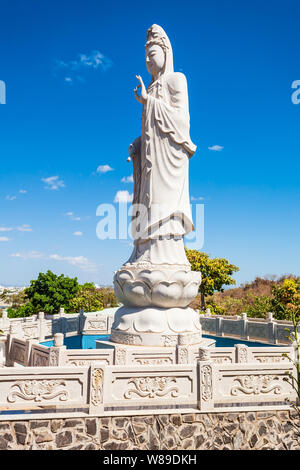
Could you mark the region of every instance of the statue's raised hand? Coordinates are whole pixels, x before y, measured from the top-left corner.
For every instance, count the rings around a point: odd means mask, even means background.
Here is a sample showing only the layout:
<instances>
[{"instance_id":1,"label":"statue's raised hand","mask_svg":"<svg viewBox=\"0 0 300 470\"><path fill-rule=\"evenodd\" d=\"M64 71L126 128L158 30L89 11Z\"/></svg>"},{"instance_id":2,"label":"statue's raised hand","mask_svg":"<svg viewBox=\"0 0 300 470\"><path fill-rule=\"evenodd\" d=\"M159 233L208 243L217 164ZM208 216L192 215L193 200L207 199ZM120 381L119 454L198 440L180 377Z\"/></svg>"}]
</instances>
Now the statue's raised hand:
<instances>
[{"instance_id":1,"label":"statue's raised hand","mask_svg":"<svg viewBox=\"0 0 300 470\"><path fill-rule=\"evenodd\" d=\"M139 85L134 89L134 93L137 100L139 102L142 104L145 104L147 100L147 92L141 76L137 75L136 77L139 82ZM139 96L138 92L138 89L141 88L141 92Z\"/></svg>"}]
</instances>

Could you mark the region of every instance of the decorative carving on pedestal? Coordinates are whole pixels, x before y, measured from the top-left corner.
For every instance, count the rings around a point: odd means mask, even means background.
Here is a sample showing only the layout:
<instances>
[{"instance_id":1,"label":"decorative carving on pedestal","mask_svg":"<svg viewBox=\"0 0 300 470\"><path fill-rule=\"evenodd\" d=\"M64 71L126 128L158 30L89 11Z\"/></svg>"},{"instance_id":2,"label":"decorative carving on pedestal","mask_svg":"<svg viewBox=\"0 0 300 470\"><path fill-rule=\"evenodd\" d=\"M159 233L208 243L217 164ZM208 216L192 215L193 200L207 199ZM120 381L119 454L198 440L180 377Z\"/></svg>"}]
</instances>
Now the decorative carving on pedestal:
<instances>
[{"instance_id":1,"label":"decorative carving on pedestal","mask_svg":"<svg viewBox=\"0 0 300 470\"><path fill-rule=\"evenodd\" d=\"M13 351L12 356L14 361L16 362L23 363L25 359L25 347L22 345L17 344L15 343L13 347Z\"/></svg>"},{"instance_id":2,"label":"decorative carving on pedestal","mask_svg":"<svg viewBox=\"0 0 300 470\"><path fill-rule=\"evenodd\" d=\"M201 368L201 396L203 401L208 401L212 399L212 367L209 365L203 365Z\"/></svg>"},{"instance_id":3,"label":"decorative carving on pedestal","mask_svg":"<svg viewBox=\"0 0 300 470\"><path fill-rule=\"evenodd\" d=\"M107 322L102 320L103 321L97 320L89 320L87 323L86 331L87 330L101 330L106 331L107 329Z\"/></svg>"},{"instance_id":4,"label":"decorative carving on pedestal","mask_svg":"<svg viewBox=\"0 0 300 470\"><path fill-rule=\"evenodd\" d=\"M40 402L44 400L51 400L57 397L61 401L65 401L68 399L69 395L67 390L63 389L66 385L66 382L62 380L25 380L16 382L12 387L9 393L7 398L8 402L13 403L15 402L17 397L21 398L28 401Z\"/></svg>"},{"instance_id":5,"label":"decorative carving on pedestal","mask_svg":"<svg viewBox=\"0 0 300 470\"><path fill-rule=\"evenodd\" d=\"M178 387L172 384L177 382L176 377L157 377L145 377L133 378L128 381L128 386L131 382L135 388L130 388L124 393L124 397L131 400L133 393L141 397L156 398L165 396L169 394L173 397L179 397L179 391Z\"/></svg>"},{"instance_id":6,"label":"decorative carving on pedestal","mask_svg":"<svg viewBox=\"0 0 300 470\"><path fill-rule=\"evenodd\" d=\"M278 376L268 375L246 375L244 376L240 376L233 378L241 385L235 385L231 390L231 395L238 395L240 391L243 394L252 395L265 394L274 391L274 394L281 394L281 386L275 382L280 380Z\"/></svg>"},{"instance_id":7,"label":"decorative carving on pedestal","mask_svg":"<svg viewBox=\"0 0 300 470\"><path fill-rule=\"evenodd\" d=\"M37 367L41 367L48 366L49 364L49 356L47 355L38 354L36 353L33 358L31 366Z\"/></svg>"},{"instance_id":8,"label":"decorative carving on pedestal","mask_svg":"<svg viewBox=\"0 0 300 470\"><path fill-rule=\"evenodd\" d=\"M119 365L123 365L126 364L126 349L120 348L117 347L115 350L115 364Z\"/></svg>"},{"instance_id":9,"label":"decorative carving on pedestal","mask_svg":"<svg viewBox=\"0 0 300 470\"><path fill-rule=\"evenodd\" d=\"M99 368L95 368L92 372L91 381L91 403L95 406L99 406L103 401L103 384L104 374L103 369Z\"/></svg>"},{"instance_id":10,"label":"decorative carving on pedestal","mask_svg":"<svg viewBox=\"0 0 300 470\"><path fill-rule=\"evenodd\" d=\"M58 366L59 364L59 356L60 352L58 348L52 348L50 349L49 358L49 366Z\"/></svg>"},{"instance_id":11,"label":"decorative carving on pedestal","mask_svg":"<svg viewBox=\"0 0 300 470\"><path fill-rule=\"evenodd\" d=\"M183 349L182 347L178 349L178 363L180 364L184 364L188 363L188 349L184 347Z\"/></svg>"},{"instance_id":12,"label":"decorative carving on pedestal","mask_svg":"<svg viewBox=\"0 0 300 470\"><path fill-rule=\"evenodd\" d=\"M26 339L36 338L38 335L38 330L36 326L34 325L32 326L26 326L23 328L25 340Z\"/></svg>"},{"instance_id":13,"label":"decorative carving on pedestal","mask_svg":"<svg viewBox=\"0 0 300 470\"><path fill-rule=\"evenodd\" d=\"M110 339L110 341L117 343L127 344L132 345L140 345L142 344L142 340L140 336L131 334L129 335L125 333L121 332L114 330L116 331L112 331Z\"/></svg>"},{"instance_id":14,"label":"decorative carving on pedestal","mask_svg":"<svg viewBox=\"0 0 300 470\"><path fill-rule=\"evenodd\" d=\"M261 363L277 363L286 362L290 362L289 358L283 355L278 355L270 356L272 355L267 355L265 356L261 356L255 357L255 361Z\"/></svg>"},{"instance_id":15,"label":"decorative carving on pedestal","mask_svg":"<svg viewBox=\"0 0 300 470\"><path fill-rule=\"evenodd\" d=\"M172 359L168 357L162 358L158 358L152 357L154 358L137 358L133 360L134 365L135 364L144 365L162 365L173 364L173 363Z\"/></svg>"}]
</instances>

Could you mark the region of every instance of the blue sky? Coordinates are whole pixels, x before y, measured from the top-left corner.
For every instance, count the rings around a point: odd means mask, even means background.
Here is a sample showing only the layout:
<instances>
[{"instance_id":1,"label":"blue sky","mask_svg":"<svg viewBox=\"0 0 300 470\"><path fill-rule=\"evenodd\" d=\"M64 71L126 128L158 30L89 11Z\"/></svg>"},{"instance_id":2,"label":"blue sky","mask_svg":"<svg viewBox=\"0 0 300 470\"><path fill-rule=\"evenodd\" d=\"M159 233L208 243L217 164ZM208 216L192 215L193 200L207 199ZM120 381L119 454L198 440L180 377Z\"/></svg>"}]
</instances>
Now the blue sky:
<instances>
[{"instance_id":1,"label":"blue sky","mask_svg":"<svg viewBox=\"0 0 300 470\"><path fill-rule=\"evenodd\" d=\"M299 2L290 0L269 2L212 0L204 2L170 0L146 2L46 0L0 0L1 16L0 43L0 79L6 83L6 105L0 104L0 284L24 285L46 269L102 284L112 284L113 271L129 258L132 248L129 240L99 240L96 235L98 204L113 203L119 190L132 194L133 184L121 180L132 175L132 165L126 162L128 144L140 134L141 105L134 99L135 75L140 73L147 84L150 78L144 63L144 48L147 28L156 22L167 31L173 47L175 69L186 74L189 90L192 139L198 148L190 163L190 195L205 207L205 238L202 250L213 256L225 257L241 268L235 278L239 284L267 274L299 273L300 258L299 237L300 106L292 103L292 82L300 78L299 45Z\"/></svg>"}]
</instances>

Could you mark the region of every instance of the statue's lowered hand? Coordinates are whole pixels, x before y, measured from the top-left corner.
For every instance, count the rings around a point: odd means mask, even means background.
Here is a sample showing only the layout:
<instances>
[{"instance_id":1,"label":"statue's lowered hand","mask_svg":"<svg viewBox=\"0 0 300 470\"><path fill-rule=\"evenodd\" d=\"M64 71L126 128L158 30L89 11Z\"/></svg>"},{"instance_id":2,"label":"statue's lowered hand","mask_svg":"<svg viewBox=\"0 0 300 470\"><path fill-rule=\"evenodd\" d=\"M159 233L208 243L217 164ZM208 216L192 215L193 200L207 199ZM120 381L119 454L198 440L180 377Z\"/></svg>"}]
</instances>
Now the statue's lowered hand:
<instances>
[{"instance_id":1,"label":"statue's lowered hand","mask_svg":"<svg viewBox=\"0 0 300 470\"><path fill-rule=\"evenodd\" d=\"M137 75L136 78L138 79L139 83L135 89L134 88L134 93L137 100L139 102L142 104L146 103L148 95L147 94L145 86L141 77L142 76ZM138 92L139 88L141 88L141 92L139 96Z\"/></svg>"}]
</instances>

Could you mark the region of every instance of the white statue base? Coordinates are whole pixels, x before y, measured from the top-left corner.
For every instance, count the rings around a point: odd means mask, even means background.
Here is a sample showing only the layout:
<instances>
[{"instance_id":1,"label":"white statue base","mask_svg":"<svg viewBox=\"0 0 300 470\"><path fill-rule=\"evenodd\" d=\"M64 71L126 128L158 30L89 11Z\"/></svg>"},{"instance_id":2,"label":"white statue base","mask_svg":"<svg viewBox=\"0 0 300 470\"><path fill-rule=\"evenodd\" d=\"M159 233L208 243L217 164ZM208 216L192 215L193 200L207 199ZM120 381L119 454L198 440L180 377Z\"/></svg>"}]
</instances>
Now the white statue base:
<instances>
[{"instance_id":1,"label":"white statue base","mask_svg":"<svg viewBox=\"0 0 300 470\"><path fill-rule=\"evenodd\" d=\"M144 346L165 346L188 345L199 344L202 339L202 331L198 313L189 307L182 308L178 307L169 308L147 307L133 307L125 306L120 308L116 311L114 321L111 332L111 341L115 343Z\"/></svg>"}]
</instances>

